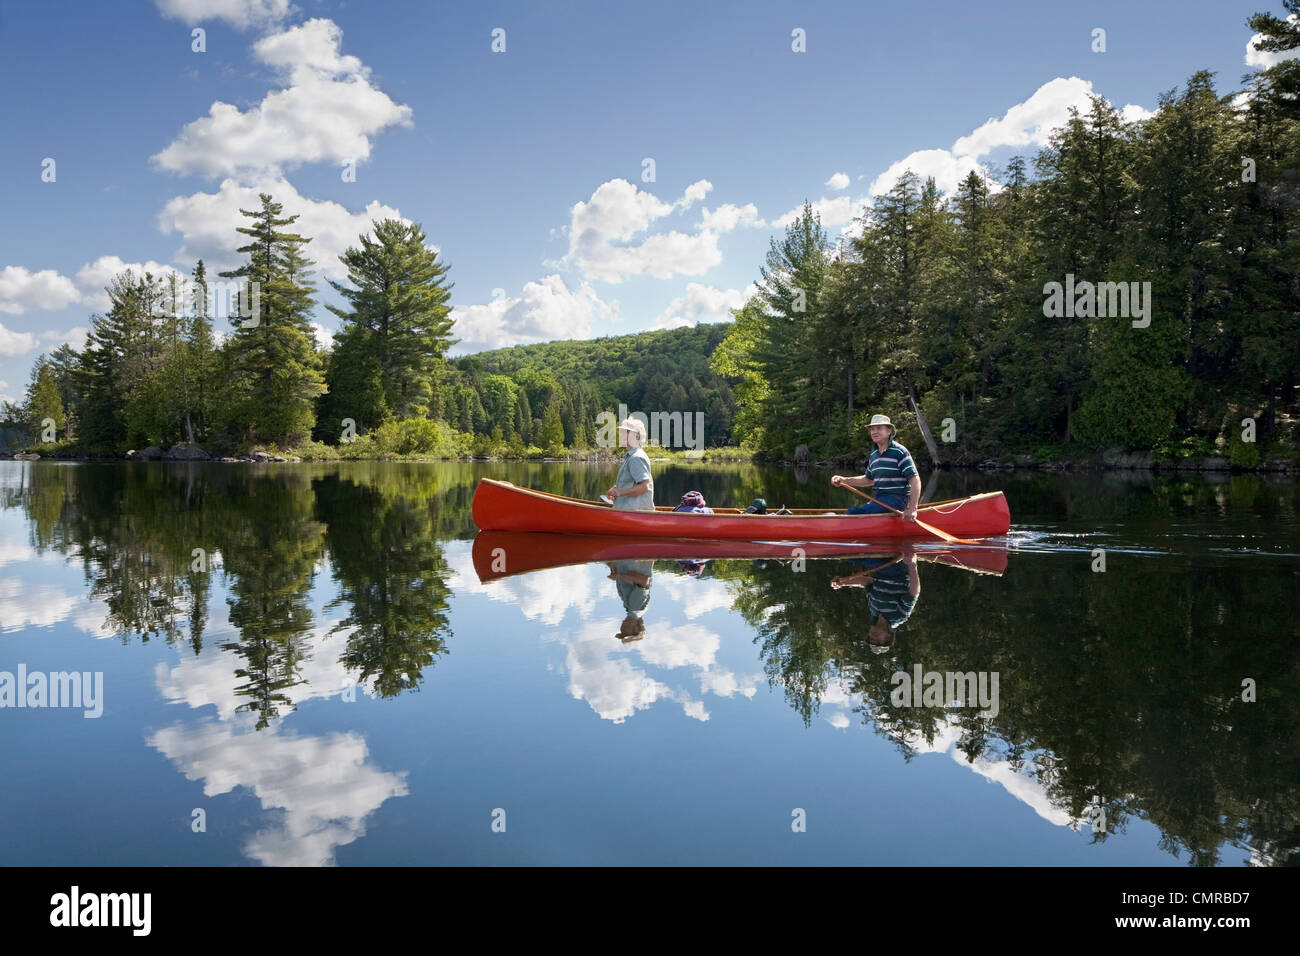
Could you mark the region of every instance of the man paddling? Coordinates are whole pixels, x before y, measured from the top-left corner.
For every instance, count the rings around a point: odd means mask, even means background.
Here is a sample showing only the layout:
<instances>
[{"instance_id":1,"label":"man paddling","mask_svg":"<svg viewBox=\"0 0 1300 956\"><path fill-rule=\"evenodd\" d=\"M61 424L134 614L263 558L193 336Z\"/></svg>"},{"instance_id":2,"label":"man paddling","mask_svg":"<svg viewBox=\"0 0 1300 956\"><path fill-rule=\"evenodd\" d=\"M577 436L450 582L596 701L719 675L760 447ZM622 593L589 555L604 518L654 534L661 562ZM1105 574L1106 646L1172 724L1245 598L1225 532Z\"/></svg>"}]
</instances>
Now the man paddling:
<instances>
[{"instance_id":1,"label":"man paddling","mask_svg":"<svg viewBox=\"0 0 1300 956\"><path fill-rule=\"evenodd\" d=\"M902 512L903 520L914 521L921 492L921 481L911 456L906 448L894 440L896 430L887 416L876 414L869 423L869 434L875 446L869 458L867 474L851 477L835 475L830 479L833 486L874 487L876 497L881 504L870 502L846 509L845 514L889 514L891 507Z\"/></svg>"}]
</instances>

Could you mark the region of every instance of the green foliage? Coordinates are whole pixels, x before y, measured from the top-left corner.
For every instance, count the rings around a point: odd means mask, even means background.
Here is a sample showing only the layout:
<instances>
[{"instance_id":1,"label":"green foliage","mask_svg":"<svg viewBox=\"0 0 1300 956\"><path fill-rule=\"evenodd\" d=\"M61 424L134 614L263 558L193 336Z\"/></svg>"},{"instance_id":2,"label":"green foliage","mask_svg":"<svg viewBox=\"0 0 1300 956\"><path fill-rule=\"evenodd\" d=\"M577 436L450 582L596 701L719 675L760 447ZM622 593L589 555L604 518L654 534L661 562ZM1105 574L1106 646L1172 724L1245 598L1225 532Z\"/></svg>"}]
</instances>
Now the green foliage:
<instances>
[{"instance_id":1,"label":"green foliage","mask_svg":"<svg viewBox=\"0 0 1300 956\"><path fill-rule=\"evenodd\" d=\"M54 367L42 357L34 368L33 380L29 388L25 407L28 426L32 432L39 435L43 433L47 421L52 422L56 429L62 431L66 424L66 417L56 381Z\"/></svg>"},{"instance_id":2,"label":"green foliage","mask_svg":"<svg viewBox=\"0 0 1300 956\"><path fill-rule=\"evenodd\" d=\"M1216 450L1213 443L1210 439L1199 436L1189 436L1179 439L1173 438L1158 442L1153 447L1153 451L1158 459L1169 460L1198 460L1208 456L1214 455Z\"/></svg>"},{"instance_id":3,"label":"green foliage","mask_svg":"<svg viewBox=\"0 0 1300 956\"><path fill-rule=\"evenodd\" d=\"M554 402L547 406L539 439L542 444L552 455L562 449L564 438L564 432L558 404Z\"/></svg>"},{"instance_id":4,"label":"green foliage","mask_svg":"<svg viewBox=\"0 0 1300 956\"><path fill-rule=\"evenodd\" d=\"M311 239L281 230L297 221L298 215L282 217L282 206L266 194L260 194L260 210L240 210L254 224L237 230L253 240L237 250L248 255L247 264L220 275L245 279L249 303L257 302L256 314L246 319L237 314L231 318L236 330L229 344L230 361L229 388L231 421L251 439L291 445L305 441L315 422L315 402L326 390L310 324L314 287L310 280L312 263L303 256L302 249Z\"/></svg>"},{"instance_id":5,"label":"green foliage","mask_svg":"<svg viewBox=\"0 0 1300 956\"><path fill-rule=\"evenodd\" d=\"M359 247L351 247L339 258L347 268L350 285L330 283L347 300L350 309L329 308L344 320L344 331L361 357L367 386L382 392L382 403L366 391L365 402L380 405L399 418L423 417L429 413L431 400L446 350L456 342L450 336L452 321L447 303L452 286L445 281L446 270L418 225L391 219L373 222L374 239L362 234ZM383 418L370 419L378 424Z\"/></svg>"},{"instance_id":6,"label":"green foliage","mask_svg":"<svg viewBox=\"0 0 1300 956\"><path fill-rule=\"evenodd\" d=\"M1235 437L1229 446L1229 461L1233 466L1248 469L1256 468L1259 464L1261 459L1258 444L1254 442L1244 442Z\"/></svg>"},{"instance_id":7,"label":"green foliage","mask_svg":"<svg viewBox=\"0 0 1300 956\"><path fill-rule=\"evenodd\" d=\"M1033 161L1033 179L1023 158L1012 160L999 190L973 172L945 199L931 182L906 172L862 217L860 233L823 267L811 252L808 209L760 269L764 291L742 310L713 356L713 371L735 378L735 435L759 452L787 459L801 441L819 458L853 453L864 413L889 413L910 441L915 400L936 430L944 417L957 421L960 453L993 457L1047 446L1055 457L1082 457L1095 448L1168 449L1187 435L1214 441L1228 405L1260 409L1261 441L1276 441L1300 410L1300 209L1290 198L1300 150L1300 117L1290 114L1282 74L1276 66L1251 84L1257 94L1240 110L1215 93L1209 73L1193 74L1183 90L1165 94L1155 117L1129 124L1099 95L1066 122ZM1044 312L1047 283L1135 283L1143 298L1149 325L1131 304L1129 314L1101 316L1073 308ZM789 321L790 281L779 277L806 273L821 276L803 324ZM1260 31L1280 49L1300 48L1300 26L1259 16ZM1256 179L1239 175L1243 155L1257 160Z\"/></svg>"},{"instance_id":8,"label":"green foliage","mask_svg":"<svg viewBox=\"0 0 1300 956\"><path fill-rule=\"evenodd\" d=\"M301 458L304 462L323 461L336 461L340 459L339 449L334 446L315 441L308 441L300 444L293 450L294 455Z\"/></svg>"},{"instance_id":9,"label":"green foliage","mask_svg":"<svg viewBox=\"0 0 1300 956\"><path fill-rule=\"evenodd\" d=\"M374 448L381 456L419 455L438 458L449 458L464 457L470 453L470 436L457 432L445 423L422 419L404 419L386 423L373 433Z\"/></svg>"}]
</instances>

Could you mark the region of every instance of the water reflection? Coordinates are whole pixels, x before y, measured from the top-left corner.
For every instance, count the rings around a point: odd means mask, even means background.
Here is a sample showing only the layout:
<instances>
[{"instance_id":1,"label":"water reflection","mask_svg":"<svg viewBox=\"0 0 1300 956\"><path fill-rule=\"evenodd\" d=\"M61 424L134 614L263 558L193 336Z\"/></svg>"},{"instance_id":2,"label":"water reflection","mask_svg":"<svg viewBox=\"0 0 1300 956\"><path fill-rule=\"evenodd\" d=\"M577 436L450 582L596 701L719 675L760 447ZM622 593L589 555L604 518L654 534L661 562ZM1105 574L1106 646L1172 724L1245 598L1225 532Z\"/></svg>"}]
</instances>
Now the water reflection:
<instances>
[{"instance_id":1,"label":"water reflection","mask_svg":"<svg viewBox=\"0 0 1300 956\"><path fill-rule=\"evenodd\" d=\"M161 641L176 657L152 673L155 694L188 715L141 728L147 742L211 797L245 787L259 798L262 813L242 852L261 863L330 863L389 798L408 796L407 769L376 758L380 742L349 726L348 695L364 694L388 708L413 693L446 694L448 652L480 639L458 603L492 605L526 625L522 637L557 651L559 675L537 674L547 694L581 701L581 721L654 724L650 709L704 723L725 712L735 735L773 690L810 729L860 730L890 742L904 761L939 753L994 783L1058 827L1085 827L1098 806L1106 813L1105 842L1139 818L1158 826L1165 851L1189 862L1293 863L1300 855L1300 756L1289 742L1300 713L1300 679L1294 670L1297 488L1239 475L1217 485L1131 476L1080 481L1043 476L1007 476L1021 552L1009 564L1006 548L862 547L830 542L700 542L481 534L474 538L469 506L478 471L461 465L251 466L67 466L2 463L0 472L0 641L60 625L135 647ZM903 707L892 697L897 673L1000 674L997 714L948 701ZM791 474L743 467L689 480L710 498L742 502L759 495L802 508L825 489ZM596 469L522 465L493 470L518 483L585 498L607 478ZM312 701L346 726L322 731L288 723ZM1088 569L1098 546L1110 555L1106 574ZM665 495L688 485L664 467ZM80 592L58 573L67 565L82 576ZM1254 700L1242 696L1246 678L1258 684ZM946 496L984 490L958 484Z\"/></svg>"},{"instance_id":2,"label":"water reflection","mask_svg":"<svg viewBox=\"0 0 1300 956\"><path fill-rule=\"evenodd\" d=\"M178 723L151 734L146 742L170 759L188 780L202 781L204 796L214 797L244 786L254 793L264 811L277 812L276 821L247 838L241 847L247 857L261 864L281 866L316 866L333 864L337 848L365 835L365 819L389 798L408 795L404 773L383 772L372 764L364 737L353 732L316 735L296 734L274 725L263 734L237 722L206 719L190 724Z\"/></svg>"},{"instance_id":3,"label":"water reflection","mask_svg":"<svg viewBox=\"0 0 1300 956\"><path fill-rule=\"evenodd\" d=\"M643 616L649 604L654 562L647 560L635 560L625 559L608 563L610 579L616 582L617 591L626 615L615 636L625 644L640 640L645 636L645 625Z\"/></svg>"},{"instance_id":4,"label":"water reflection","mask_svg":"<svg viewBox=\"0 0 1300 956\"><path fill-rule=\"evenodd\" d=\"M863 566L865 570L832 578L830 583L833 590L848 587L862 588L866 591L869 622L867 629L868 644L873 653L886 653L893 644L895 633L911 616L920 594L920 577L915 551L906 551L881 560L867 559L847 559L846 563Z\"/></svg>"}]
</instances>

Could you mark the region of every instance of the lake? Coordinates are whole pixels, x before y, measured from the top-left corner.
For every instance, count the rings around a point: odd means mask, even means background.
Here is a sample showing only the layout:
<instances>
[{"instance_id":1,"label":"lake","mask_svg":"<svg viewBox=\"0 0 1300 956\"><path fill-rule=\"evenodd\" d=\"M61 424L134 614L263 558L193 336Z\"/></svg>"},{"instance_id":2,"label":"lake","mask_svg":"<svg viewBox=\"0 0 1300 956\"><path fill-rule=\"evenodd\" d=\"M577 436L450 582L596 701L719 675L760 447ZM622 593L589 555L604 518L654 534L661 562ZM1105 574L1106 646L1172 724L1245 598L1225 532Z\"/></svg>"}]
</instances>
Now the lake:
<instances>
[{"instance_id":1,"label":"lake","mask_svg":"<svg viewBox=\"0 0 1300 956\"><path fill-rule=\"evenodd\" d=\"M962 553L932 543L819 554L611 556L533 541L526 552L473 547L472 492L480 476L590 499L611 485L614 467L579 463L73 464L0 461L0 742L7 785L0 789L0 862L22 865L795 864L1295 865L1300 858L1300 671L1295 650L1300 631L1300 484L1261 476L943 472L926 482L933 501L1002 488L1014 522L1008 538ZM712 505L844 506L858 499L829 487L829 473L742 465L691 467L655 464L658 503L698 489Z\"/></svg>"}]
</instances>

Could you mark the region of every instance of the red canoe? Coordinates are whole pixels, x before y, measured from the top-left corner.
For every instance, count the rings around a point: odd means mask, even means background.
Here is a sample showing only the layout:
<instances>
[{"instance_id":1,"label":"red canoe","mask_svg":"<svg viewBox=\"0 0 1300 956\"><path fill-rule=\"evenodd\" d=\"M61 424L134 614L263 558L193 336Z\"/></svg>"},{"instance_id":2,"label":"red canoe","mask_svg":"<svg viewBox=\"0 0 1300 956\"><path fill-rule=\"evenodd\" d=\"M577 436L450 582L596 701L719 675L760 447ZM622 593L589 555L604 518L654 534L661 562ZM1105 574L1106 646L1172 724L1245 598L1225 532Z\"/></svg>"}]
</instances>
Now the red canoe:
<instances>
[{"instance_id":1,"label":"red canoe","mask_svg":"<svg viewBox=\"0 0 1300 956\"><path fill-rule=\"evenodd\" d=\"M540 533L483 531L474 539L472 553L475 570L482 583L533 571L591 563L630 559L677 560L742 559L839 559L877 555L914 554L921 560L988 574L1002 575L1007 565L1006 545L957 546L925 542L906 541L880 542L752 541L582 535L555 535Z\"/></svg>"},{"instance_id":2,"label":"red canoe","mask_svg":"<svg viewBox=\"0 0 1300 956\"><path fill-rule=\"evenodd\" d=\"M897 515L844 515L844 509L795 509L788 515L748 515L735 508L718 508L714 514L674 513L669 506L659 506L654 512L618 511L605 504L517 487L508 482L483 478L476 488L472 508L475 523L483 531L516 531L657 537L760 540L872 540L906 538L937 540L935 535ZM920 506L917 518L956 537L975 538L1005 535L1010 527L1009 510L1002 492L992 492Z\"/></svg>"}]
</instances>

